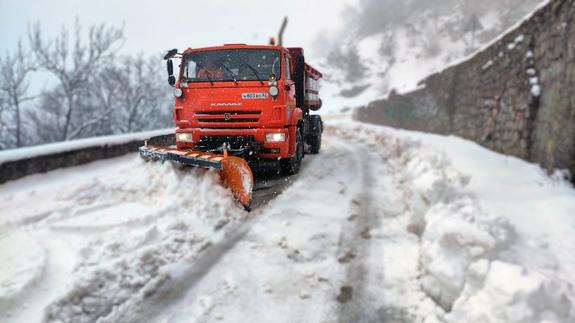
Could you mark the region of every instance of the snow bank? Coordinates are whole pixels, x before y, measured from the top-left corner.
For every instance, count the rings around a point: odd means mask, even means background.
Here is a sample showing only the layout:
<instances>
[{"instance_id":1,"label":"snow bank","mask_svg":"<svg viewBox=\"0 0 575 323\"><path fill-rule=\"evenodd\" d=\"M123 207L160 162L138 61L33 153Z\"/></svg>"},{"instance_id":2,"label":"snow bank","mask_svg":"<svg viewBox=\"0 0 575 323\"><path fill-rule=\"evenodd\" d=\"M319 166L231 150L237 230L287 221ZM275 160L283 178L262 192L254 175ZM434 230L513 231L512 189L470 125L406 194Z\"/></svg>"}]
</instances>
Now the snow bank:
<instances>
[{"instance_id":1,"label":"snow bank","mask_svg":"<svg viewBox=\"0 0 575 323\"><path fill-rule=\"evenodd\" d=\"M516 224L499 214L487 212L481 205L481 200L467 189L471 178L455 169L444 152L421 141L407 138L402 132L375 126L342 123L337 125L341 132L352 134L363 141L389 145L394 141L393 153L386 156L394 166L407 202L406 229L420 237L421 289L444 309L446 316L440 319L451 322L566 322L575 320L575 294L571 283L551 273L538 270L537 260L528 261L509 256L526 247L517 239Z\"/></svg>"},{"instance_id":2,"label":"snow bank","mask_svg":"<svg viewBox=\"0 0 575 323\"><path fill-rule=\"evenodd\" d=\"M217 175L210 171L195 169L180 170L169 164L149 163L139 161L136 166L121 178L99 178L78 187L68 195L80 204L96 199L112 201L119 195L125 201L144 201L150 210L142 214L132 214L126 210L114 215L126 219L124 223L88 239L80 250L71 280L62 296L47 308L44 322L117 322L138 321L137 314L143 311L155 294L173 290L178 286L190 282L181 272L186 272L210 245L222 238L224 234L220 229L227 223L241 219L244 213L235 205L229 192L218 183ZM69 215L45 220L53 229L60 230L64 229L90 232L91 226L90 219L86 218L84 223L77 220L71 228ZM133 208L134 213L141 213L143 208Z\"/></svg>"},{"instance_id":3,"label":"snow bank","mask_svg":"<svg viewBox=\"0 0 575 323\"><path fill-rule=\"evenodd\" d=\"M180 223L164 229L151 228L142 233L135 234L117 233L109 236L103 246L95 246L93 242L83 252L87 256L76 270L77 278L72 287L61 299L54 303L46 310L45 322L91 322L103 319L110 322L119 321L117 317L138 309L146 299L156 292L159 287L171 279L171 267L176 266L180 263L192 262L198 255L200 251L210 244L207 239L199 237L186 223ZM90 253L107 254L108 257L100 258L96 263L88 263ZM126 237L137 242L127 246L120 246ZM90 249L105 249L98 252Z\"/></svg>"},{"instance_id":4,"label":"snow bank","mask_svg":"<svg viewBox=\"0 0 575 323\"><path fill-rule=\"evenodd\" d=\"M466 272L472 263L481 259L496 257L495 252L509 246L514 233L508 223L503 219L486 213L481 210L475 201L468 198L462 198L450 203L440 203L429 209L425 216L426 227L422 237L421 256L422 265L425 271L422 281L422 288L447 311L451 310L453 304L459 297L466 282Z\"/></svg>"},{"instance_id":5,"label":"snow bank","mask_svg":"<svg viewBox=\"0 0 575 323\"><path fill-rule=\"evenodd\" d=\"M546 323L573 322L572 304L565 295L573 295L572 286L526 269L520 266L496 260L492 262L482 259L472 264L466 273L466 284L462 294L455 303L453 311L448 316L450 322L473 322Z\"/></svg>"},{"instance_id":6,"label":"snow bank","mask_svg":"<svg viewBox=\"0 0 575 323\"><path fill-rule=\"evenodd\" d=\"M43 247L31 236L23 231L11 231L9 232L0 232L0 312L3 312L6 307L14 302L36 282L41 278L46 262L46 253Z\"/></svg>"},{"instance_id":7,"label":"snow bank","mask_svg":"<svg viewBox=\"0 0 575 323\"><path fill-rule=\"evenodd\" d=\"M431 207L439 203L448 203L453 201L461 196L462 190L469 181L469 177L453 170L449 165L449 161L441 154L434 150L423 147L419 142L407 142L405 151L400 162L405 181L410 183L408 195L411 208L411 212L409 215L409 230L420 237L425 229L426 222L426 214Z\"/></svg>"},{"instance_id":8,"label":"snow bank","mask_svg":"<svg viewBox=\"0 0 575 323\"><path fill-rule=\"evenodd\" d=\"M0 151L0 164L29 158L55 154L77 150L92 147L99 147L117 145L145 139L155 136L173 132L173 129L162 129L152 131L142 132L120 135L115 135L89 138L56 143L41 145L16 149L4 150Z\"/></svg>"}]
</instances>

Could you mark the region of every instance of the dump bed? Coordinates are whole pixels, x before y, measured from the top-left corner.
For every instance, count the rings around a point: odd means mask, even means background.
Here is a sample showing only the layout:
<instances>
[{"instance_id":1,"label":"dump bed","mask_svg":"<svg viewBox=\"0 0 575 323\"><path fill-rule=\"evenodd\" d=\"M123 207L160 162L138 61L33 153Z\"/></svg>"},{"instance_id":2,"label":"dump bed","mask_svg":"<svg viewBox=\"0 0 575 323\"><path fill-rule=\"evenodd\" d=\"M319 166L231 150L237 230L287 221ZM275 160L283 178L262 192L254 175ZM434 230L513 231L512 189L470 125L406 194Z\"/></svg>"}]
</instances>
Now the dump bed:
<instances>
[{"instance_id":1,"label":"dump bed","mask_svg":"<svg viewBox=\"0 0 575 323\"><path fill-rule=\"evenodd\" d=\"M322 102L319 96L319 81L322 77L322 74L310 65L306 63L304 58L304 69L305 73L304 80L304 100L303 109L309 109L315 111L319 110L321 108ZM298 59L298 57L304 57L302 48L287 48L292 58L292 62L296 62Z\"/></svg>"}]
</instances>

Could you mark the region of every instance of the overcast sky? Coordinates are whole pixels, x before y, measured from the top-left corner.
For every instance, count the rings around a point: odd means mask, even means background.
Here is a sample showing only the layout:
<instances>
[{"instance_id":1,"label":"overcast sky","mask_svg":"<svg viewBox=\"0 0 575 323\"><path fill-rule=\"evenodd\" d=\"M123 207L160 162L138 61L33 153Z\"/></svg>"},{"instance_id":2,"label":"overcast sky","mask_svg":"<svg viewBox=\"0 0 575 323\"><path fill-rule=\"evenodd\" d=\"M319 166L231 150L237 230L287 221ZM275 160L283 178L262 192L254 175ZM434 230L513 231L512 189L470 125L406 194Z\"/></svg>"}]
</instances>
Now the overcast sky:
<instances>
[{"instance_id":1,"label":"overcast sky","mask_svg":"<svg viewBox=\"0 0 575 323\"><path fill-rule=\"evenodd\" d=\"M0 53L15 49L19 37L26 43L29 23L39 21L46 36L56 35L63 24L72 27L76 16L84 26L102 22L119 26L125 23L126 42L122 50L131 53L158 53L170 48L197 47L230 43L264 44L277 33L284 15L289 15L289 23L284 37L286 45L306 47L308 57L321 55L319 46L313 46L314 41L321 32L338 28L342 22L342 14L347 4L354 4L358 0L288 0L284 1L240 0L174 0L170 1L150 0L85 1L75 0L0 0Z\"/></svg>"}]
</instances>

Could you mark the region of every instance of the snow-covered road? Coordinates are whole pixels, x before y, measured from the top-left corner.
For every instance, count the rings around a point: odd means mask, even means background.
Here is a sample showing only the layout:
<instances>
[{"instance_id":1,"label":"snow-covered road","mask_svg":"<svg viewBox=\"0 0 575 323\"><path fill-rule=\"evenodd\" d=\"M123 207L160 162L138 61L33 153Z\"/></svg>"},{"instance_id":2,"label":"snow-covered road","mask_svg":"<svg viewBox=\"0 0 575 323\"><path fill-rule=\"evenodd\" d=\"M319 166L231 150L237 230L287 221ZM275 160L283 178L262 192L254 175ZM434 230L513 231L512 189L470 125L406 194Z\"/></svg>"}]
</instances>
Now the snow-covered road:
<instances>
[{"instance_id":1,"label":"snow-covered road","mask_svg":"<svg viewBox=\"0 0 575 323\"><path fill-rule=\"evenodd\" d=\"M133 155L29 177L0 186L0 322L429 322L568 322L575 317L574 303L575 261L567 256L575 245L575 209L575 191L568 183L548 177L535 167L450 138L398 131L348 122L333 122L325 131L322 154L306 157L300 175L291 179L272 179L259 185L273 188L256 193L260 206L249 214L235 206L229 192L218 185L215 173L203 170L182 170L166 164L145 163ZM541 236L529 230L532 220L516 216L512 207L483 186L495 170L511 172L519 166L526 182L508 203L516 203L516 198L538 196L515 209L527 212L530 205L553 204L553 214L544 214L549 222ZM490 184L493 191L507 186L511 178ZM465 156L482 160L486 168L465 161ZM559 240L548 235L561 226ZM542 221L535 213L532 221Z\"/></svg>"}]
</instances>

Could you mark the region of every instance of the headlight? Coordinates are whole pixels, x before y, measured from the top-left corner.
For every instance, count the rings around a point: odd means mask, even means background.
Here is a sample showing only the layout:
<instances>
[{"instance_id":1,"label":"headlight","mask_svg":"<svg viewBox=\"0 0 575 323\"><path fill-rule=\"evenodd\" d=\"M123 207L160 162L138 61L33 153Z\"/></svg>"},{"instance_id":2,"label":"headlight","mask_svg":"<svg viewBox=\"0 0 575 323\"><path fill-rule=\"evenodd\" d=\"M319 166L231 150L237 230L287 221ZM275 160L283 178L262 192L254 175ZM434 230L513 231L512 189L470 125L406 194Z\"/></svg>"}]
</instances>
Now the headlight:
<instances>
[{"instance_id":1,"label":"headlight","mask_svg":"<svg viewBox=\"0 0 575 323\"><path fill-rule=\"evenodd\" d=\"M284 142L286 138L285 134L283 133L267 133L266 136L266 141L269 142Z\"/></svg>"},{"instance_id":2,"label":"headlight","mask_svg":"<svg viewBox=\"0 0 575 323\"><path fill-rule=\"evenodd\" d=\"M269 94L273 96L274 97L278 95L279 94L279 90L277 86L271 86L269 89Z\"/></svg>"},{"instance_id":3,"label":"headlight","mask_svg":"<svg viewBox=\"0 0 575 323\"><path fill-rule=\"evenodd\" d=\"M178 133L176 136L178 141L192 141L193 135L189 133Z\"/></svg>"},{"instance_id":4,"label":"headlight","mask_svg":"<svg viewBox=\"0 0 575 323\"><path fill-rule=\"evenodd\" d=\"M175 97L179 98L183 96L183 92L182 89L178 88L175 88L173 92L173 93Z\"/></svg>"}]
</instances>

